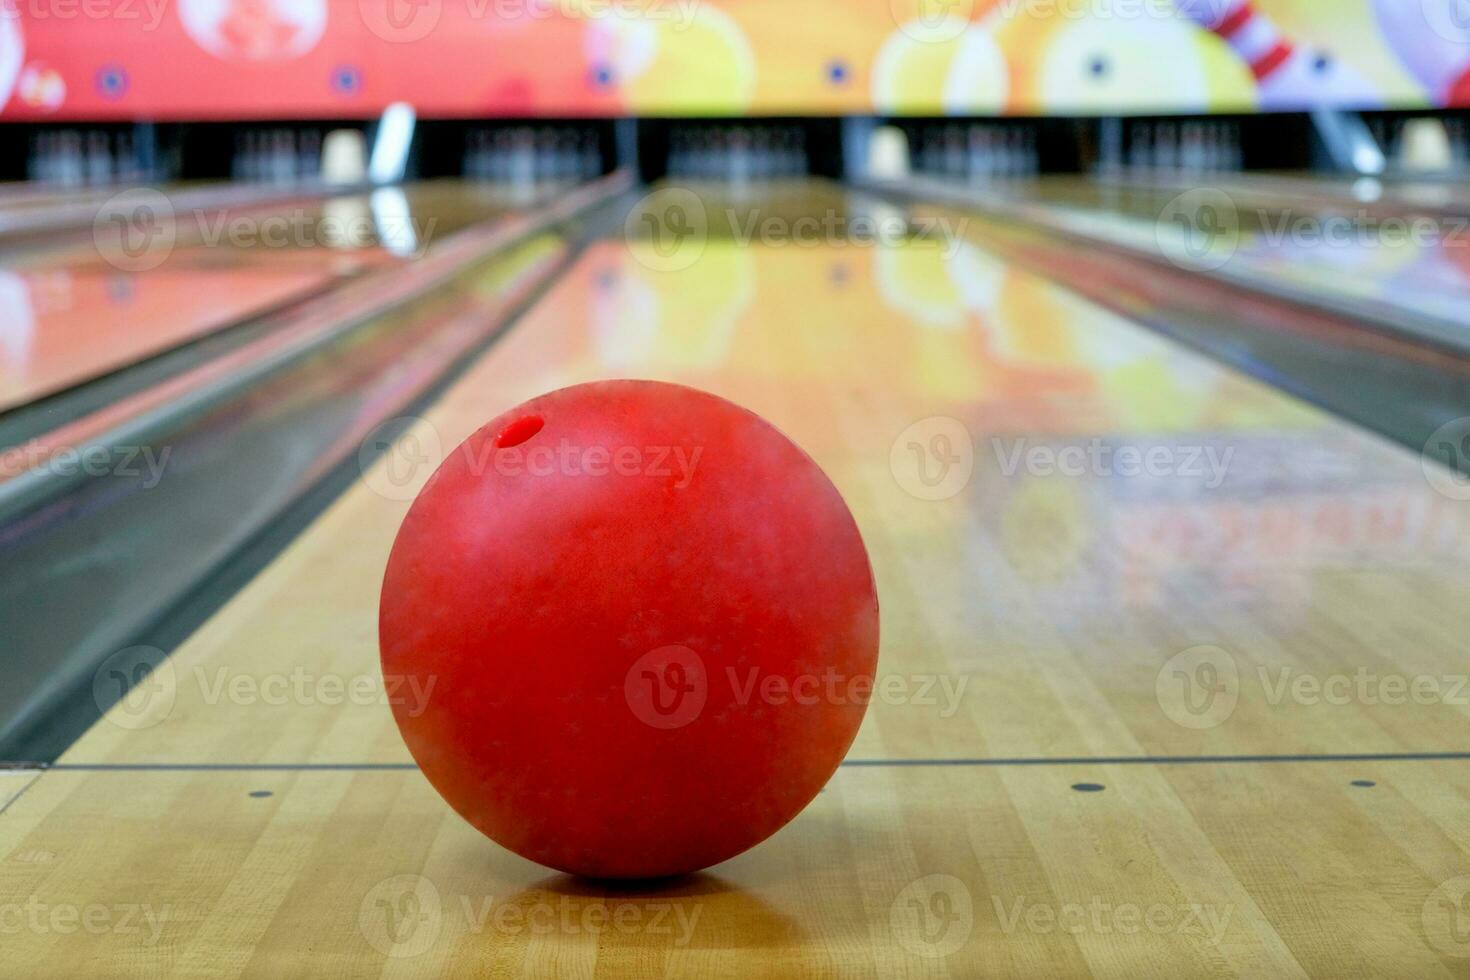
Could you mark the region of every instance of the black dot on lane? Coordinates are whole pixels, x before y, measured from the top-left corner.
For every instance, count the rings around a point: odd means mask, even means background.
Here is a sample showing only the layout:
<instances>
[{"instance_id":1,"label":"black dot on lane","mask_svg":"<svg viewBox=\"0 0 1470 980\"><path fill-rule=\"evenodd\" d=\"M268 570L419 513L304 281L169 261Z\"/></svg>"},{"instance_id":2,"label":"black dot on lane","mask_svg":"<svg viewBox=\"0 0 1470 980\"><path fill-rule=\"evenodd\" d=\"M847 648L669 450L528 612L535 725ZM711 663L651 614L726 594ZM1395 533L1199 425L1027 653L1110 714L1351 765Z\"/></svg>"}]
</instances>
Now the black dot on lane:
<instances>
[{"instance_id":1,"label":"black dot on lane","mask_svg":"<svg viewBox=\"0 0 1470 980\"><path fill-rule=\"evenodd\" d=\"M1082 783L1073 784L1071 788L1075 791L1089 793L1100 792L1104 790L1105 786L1101 784L1084 782Z\"/></svg>"},{"instance_id":2,"label":"black dot on lane","mask_svg":"<svg viewBox=\"0 0 1470 980\"><path fill-rule=\"evenodd\" d=\"M253 798L264 798L273 796L273 792L266 790L258 790L249 792L249 796Z\"/></svg>"},{"instance_id":3,"label":"black dot on lane","mask_svg":"<svg viewBox=\"0 0 1470 980\"><path fill-rule=\"evenodd\" d=\"M1361 779L1351 780L1351 785L1357 787L1370 788L1376 786L1376 782L1371 780Z\"/></svg>"}]
</instances>

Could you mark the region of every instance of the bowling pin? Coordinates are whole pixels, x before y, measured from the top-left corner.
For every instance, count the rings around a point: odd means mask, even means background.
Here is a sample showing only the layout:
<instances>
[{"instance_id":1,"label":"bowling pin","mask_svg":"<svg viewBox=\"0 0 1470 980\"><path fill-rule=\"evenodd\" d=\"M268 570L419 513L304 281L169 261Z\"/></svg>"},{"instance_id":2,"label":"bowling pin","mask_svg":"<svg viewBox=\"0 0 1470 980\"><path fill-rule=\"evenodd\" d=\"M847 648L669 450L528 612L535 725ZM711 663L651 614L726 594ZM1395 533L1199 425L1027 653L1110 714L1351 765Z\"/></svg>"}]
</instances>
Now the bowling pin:
<instances>
[{"instance_id":1,"label":"bowling pin","mask_svg":"<svg viewBox=\"0 0 1470 980\"><path fill-rule=\"evenodd\" d=\"M479 170L481 178L496 184L503 184L509 182L511 175L511 160L514 150L514 142L512 134L504 129L485 135L481 147Z\"/></svg>"},{"instance_id":2,"label":"bowling pin","mask_svg":"<svg viewBox=\"0 0 1470 980\"><path fill-rule=\"evenodd\" d=\"M243 179L249 182L259 181L261 175L259 165L260 160L259 151L259 134L255 131L246 131L243 135L243 144L241 152L241 168Z\"/></svg>"},{"instance_id":3,"label":"bowling pin","mask_svg":"<svg viewBox=\"0 0 1470 980\"><path fill-rule=\"evenodd\" d=\"M253 143L251 168L254 180L262 182L269 182L271 175L270 161L271 147L271 136L269 132L263 130L256 132Z\"/></svg>"},{"instance_id":4,"label":"bowling pin","mask_svg":"<svg viewBox=\"0 0 1470 980\"><path fill-rule=\"evenodd\" d=\"M276 169L278 182L282 184L292 183L298 177L295 134L288 130L281 130L278 135L276 147L277 151L277 160Z\"/></svg>"},{"instance_id":5,"label":"bowling pin","mask_svg":"<svg viewBox=\"0 0 1470 980\"><path fill-rule=\"evenodd\" d=\"M52 184L59 184L63 182L64 178L62 159L63 151L61 131L47 133L46 144L43 149L43 170L46 182Z\"/></svg>"},{"instance_id":6,"label":"bowling pin","mask_svg":"<svg viewBox=\"0 0 1470 980\"><path fill-rule=\"evenodd\" d=\"M1262 109L1304 109L1320 107L1362 108L1380 104L1381 97L1368 80L1324 51L1294 44L1271 19L1259 12L1250 0L1175 0L1180 11L1191 20L1222 38L1248 65L1256 80L1258 98ZM1419 5L1396 0L1385 0L1406 7Z\"/></svg>"},{"instance_id":7,"label":"bowling pin","mask_svg":"<svg viewBox=\"0 0 1470 980\"><path fill-rule=\"evenodd\" d=\"M958 126L951 125L944 128L943 139L942 160L944 173L948 176L958 176L962 171L964 163L964 148Z\"/></svg>"},{"instance_id":8,"label":"bowling pin","mask_svg":"<svg viewBox=\"0 0 1470 980\"><path fill-rule=\"evenodd\" d=\"M708 174L710 169L709 159L711 154L710 146L713 130L703 127L691 131L689 135L690 139L687 174L691 179L698 180L705 178Z\"/></svg>"},{"instance_id":9,"label":"bowling pin","mask_svg":"<svg viewBox=\"0 0 1470 980\"><path fill-rule=\"evenodd\" d=\"M743 184L751 178L751 155L749 135L745 130L737 128L731 131L730 142L730 151L728 163L729 179L738 184Z\"/></svg>"},{"instance_id":10,"label":"bowling pin","mask_svg":"<svg viewBox=\"0 0 1470 980\"><path fill-rule=\"evenodd\" d=\"M138 165L136 148L131 133L123 132L118 135L115 155L116 165L115 180L126 185L138 181Z\"/></svg>"},{"instance_id":11,"label":"bowling pin","mask_svg":"<svg viewBox=\"0 0 1470 980\"><path fill-rule=\"evenodd\" d=\"M751 137L752 175L757 180L768 180L774 177L782 176L781 168L775 141L779 137L764 126L755 130Z\"/></svg>"},{"instance_id":12,"label":"bowling pin","mask_svg":"<svg viewBox=\"0 0 1470 980\"><path fill-rule=\"evenodd\" d=\"M323 178L327 183L340 185L357 184L365 182L367 157L365 142L362 132L356 129L346 128L330 131L324 139L322 151L323 161L322 168Z\"/></svg>"},{"instance_id":13,"label":"bowling pin","mask_svg":"<svg viewBox=\"0 0 1470 980\"><path fill-rule=\"evenodd\" d=\"M510 135L506 131L492 132L482 130L476 154L476 168L480 179L496 183L503 183L509 179L509 163L511 147Z\"/></svg>"},{"instance_id":14,"label":"bowling pin","mask_svg":"<svg viewBox=\"0 0 1470 980\"><path fill-rule=\"evenodd\" d=\"M1224 170L1224 124L1212 122L1202 126L1201 166L1205 171L1212 172Z\"/></svg>"},{"instance_id":15,"label":"bowling pin","mask_svg":"<svg viewBox=\"0 0 1470 980\"><path fill-rule=\"evenodd\" d=\"M61 182L60 161L61 147L60 136L59 132L47 132L41 145L40 152L40 171L44 182L53 184Z\"/></svg>"},{"instance_id":16,"label":"bowling pin","mask_svg":"<svg viewBox=\"0 0 1470 980\"><path fill-rule=\"evenodd\" d=\"M695 134L686 128L677 132L677 143L670 148L677 161L678 175L686 179L691 176L695 161L694 157L697 151L697 144Z\"/></svg>"},{"instance_id":17,"label":"bowling pin","mask_svg":"<svg viewBox=\"0 0 1470 980\"><path fill-rule=\"evenodd\" d=\"M805 132L799 128L792 128L784 132L780 139L778 154L778 165L782 176L804 176L807 171L807 161L805 147Z\"/></svg>"},{"instance_id":18,"label":"bowling pin","mask_svg":"<svg viewBox=\"0 0 1470 980\"><path fill-rule=\"evenodd\" d=\"M1172 170L1177 168L1179 164L1178 147L1178 134L1176 125L1171 123L1161 123L1158 127L1156 142L1156 166L1165 170Z\"/></svg>"},{"instance_id":19,"label":"bowling pin","mask_svg":"<svg viewBox=\"0 0 1470 980\"><path fill-rule=\"evenodd\" d=\"M549 127L541 127L534 134L535 158L533 181L537 183L544 183L555 175L555 160L556 146L554 132Z\"/></svg>"},{"instance_id":20,"label":"bowling pin","mask_svg":"<svg viewBox=\"0 0 1470 980\"><path fill-rule=\"evenodd\" d=\"M560 134L558 144L558 179L560 183L567 184L575 183L580 175L580 148L578 136L575 131L568 129Z\"/></svg>"},{"instance_id":21,"label":"bowling pin","mask_svg":"<svg viewBox=\"0 0 1470 980\"><path fill-rule=\"evenodd\" d=\"M74 187L81 186L84 182L84 159L81 133L66 130L63 134L63 148L62 167L63 181L67 186Z\"/></svg>"},{"instance_id":22,"label":"bowling pin","mask_svg":"<svg viewBox=\"0 0 1470 980\"><path fill-rule=\"evenodd\" d=\"M321 136L319 131L314 129L303 132L300 147L300 174L302 178L311 181L316 181L320 179L321 160Z\"/></svg>"},{"instance_id":23,"label":"bowling pin","mask_svg":"<svg viewBox=\"0 0 1470 980\"><path fill-rule=\"evenodd\" d=\"M254 180L253 165L254 137L252 132L248 131L241 133L237 149L237 158L235 162L238 167L239 179L249 182Z\"/></svg>"},{"instance_id":24,"label":"bowling pin","mask_svg":"<svg viewBox=\"0 0 1470 980\"><path fill-rule=\"evenodd\" d=\"M934 127L925 125L921 134L921 143L919 155L919 171L924 174L932 174L936 169L936 155L937 151Z\"/></svg>"},{"instance_id":25,"label":"bowling pin","mask_svg":"<svg viewBox=\"0 0 1470 980\"><path fill-rule=\"evenodd\" d=\"M1189 174L1195 174L1203 171L1203 143L1200 124L1185 121L1180 127L1179 160L1180 169Z\"/></svg>"},{"instance_id":26,"label":"bowling pin","mask_svg":"<svg viewBox=\"0 0 1470 980\"><path fill-rule=\"evenodd\" d=\"M726 132L722 127L709 133L705 145L705 150L701 157L701 167L698 176L703 179L719 179L724 175L728 160L729 143Z\"/></svg>"},{"instance_id":27,"label":"bowling pin","mask_svg":"<svg viewBox=\"0 0 1470 980\"><path fill-rule=\"evenodd\" d=\"M513 132L513 146L510 164L510 183L519 192L523 193L534 187L536 172L536 140L534 132L528 128L519 128Z\"/></svg>"},{"instance_id":28,"label":"bowling pin","mask_svg":"<svg viewBox=\"0 0 1470 980\"><path fill-rule=\"evenodd\" d=\"M273 176L273 145L274 137L272 131L259 131L256 136L253 168L257 180L264 182L270 182Z\"/></svg>"},{"instance_id":29,"label":"bowling pin","mask_svg":"<svg viewBox=\"0 0 1470 980\"><path fill-rule=\"evenodd\" d=\"M967 159L966 168L968 181L972 184L980 182L987 174L989 159L989 155L985 128L973 124L969 129L968 136Z\"/></svg>"},{"instance_id":30,"label":"bowling pin","mask_svg":"<svg viewBox=\"0 0 1470 980\"><path fill-rule=\"evenodd\" d=\"M1434 118L1419 118L1406 121L1399 151L1399 164L1402 169L1413 172L1446 172L1453 166L1454 158L1449 132L1441 120Z\"/></svg>"},{"instance_id":31,"label":"bowling pin","mask_svg":"<svg viewBox=\"0 0 1470 980\"><path fill-rule=\"evenodd\" d=\"M86 182L91 186L101 186L110 182L112 177L112 163L110 147L106 132L92 131L87 134L85 157Z\"/></svg>"},{"instance_id":32,"label":"bowling pin","mask_svg":"<svg viewBox=\"0 0 1470 980\"><path fill-rule=\"evenodd\" d=\"M1373 0L1373 7L1381 33L1407 72L1422 85L1429 100L1440 107L1470 106L1470 13L1464 0Z\"/></svg>"},{"instance_id":33,"label":"bowling pin","mask_svg":"<svg viewBox=\"0 0 1470 980\"><path fill-rule=\"evenodd\" d=\"M580 173L583 179L591 179L600 175L602 168L602 159L598 139L596 133L589 131L582 134L580 149Z\"/></svg>"},{"instance_id":34,"label":"bowling pin","mask_svg":"<svg viewBox=\"0 0 1470 980\"><path fill-rule=\"evenodd\" d=\"M866 168L868 176L876 180L901 180L910 174L909 141L907 134L899 127L889 125L879 127L872 132L867 149Z\"/></svg>"},{"instance_id":35,"label":"bowling pin","mask_svg":"<svg viewBox=\"0 0 1470 980\"><path fill-rule=\"evenodd\" d=\"M30 180L43 183L46 179L45 175L46 161L45 153L46 143L46 134L42 132L35 132L30 139L30 147L27 165L27 175Z\"/></svg>"}]
</instances>

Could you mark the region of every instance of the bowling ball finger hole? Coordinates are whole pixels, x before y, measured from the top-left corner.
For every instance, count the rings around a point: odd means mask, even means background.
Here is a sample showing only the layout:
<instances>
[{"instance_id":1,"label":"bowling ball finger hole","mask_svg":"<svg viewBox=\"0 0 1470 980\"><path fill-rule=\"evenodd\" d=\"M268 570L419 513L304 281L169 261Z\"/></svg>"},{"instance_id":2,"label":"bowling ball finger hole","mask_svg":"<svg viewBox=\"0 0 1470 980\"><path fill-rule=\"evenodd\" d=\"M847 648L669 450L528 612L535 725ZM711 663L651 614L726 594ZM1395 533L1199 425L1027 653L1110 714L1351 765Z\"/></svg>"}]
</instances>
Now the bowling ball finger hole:
<instances>
[{"instance_id":1,"label":"bowling ball finger hole","mask_svg":"<svg viewBox=\"0 0 1470 980\"><path fill-rule=\"evenodd\" d=\"M527 416L512 422L503 429L496 438L494 443L496 448L510 448L523 444L538 433L544 426L544 419L538 416Z\"/></svg>"}]
</instances>

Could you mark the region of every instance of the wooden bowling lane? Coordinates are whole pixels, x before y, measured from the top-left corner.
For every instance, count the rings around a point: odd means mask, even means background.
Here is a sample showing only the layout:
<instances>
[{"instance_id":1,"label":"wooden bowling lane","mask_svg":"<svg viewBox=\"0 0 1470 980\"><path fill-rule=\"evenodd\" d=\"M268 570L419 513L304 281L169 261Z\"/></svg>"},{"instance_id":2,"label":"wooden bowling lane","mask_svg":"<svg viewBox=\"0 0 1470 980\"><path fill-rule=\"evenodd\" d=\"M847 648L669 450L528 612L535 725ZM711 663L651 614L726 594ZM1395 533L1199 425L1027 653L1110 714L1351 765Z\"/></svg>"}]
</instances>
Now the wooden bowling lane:
<instances>
[{"instance_id":1,"label":"wooden bowling lane","mask_svg":"<svg viewBox=\"0 0 1470 980\"><path fill-rule=\"evenodd\" d=\"M0 884L20 904L172 909L160 931L58 935L47 920L14 938L22 961L71 975L97 962L144 974L216 962L222 975L532 972L742 975L811 969L862 975L1344 975L1454 975L1470 953L1453 912L1467 888L1464 644L1453 615L1467 600L1465 505L1443 471L1254 381L1209 362L975 248L932 237L873 246L856 228L889 220L885 206L815 184L769 207L700 196L719 231L683 254L644 240L600 242L341 499L0 816ZM553 387L623 375L703 386L766 415L814 455L850 501L873 556L885 629L878 690L848 762L811 810L763 846L691 880L618 892L553 875L498 850L451 815L411 765L383 702L433 693L384 689L376 677L375 612L381 570L398 523L436 457L507 406ZM683 903L689 933L653 929L651 903ZM783 238L780 220L804 213L837 230ZM99 672L99 697L140 655L125 650ZM750 210L777 223L741 244ZM644 926L618 931L620 908L636 909Z\"/></svg>"},{"instance_id":2,"label":"wooden bowling lane","mask_svg":"<svg viewBox=\"0 0 1470 980\"><path fill-rule=\"evenodd\" d=\"M1039 180L1012 199L1042 209L1049 223L1063 230L1167 258L1187 267L1197 264L1211 273L1352 318L1371 318L1391 331L1429 338L1457 350L1465 350L1464 334L1469 321L1463 298L1470 281L1470 237L1465 216L1417 213L1403 201L1366 201L1324 185L1315 195L1275 196L1246 180L1220 181L1206 175L1189 187L1123 185L1066 177ZM1208 246L1207 253L1192 255L1189 250Z\"/></svg>"},{"instance_id":3,"label":"wooden bowling lane","mask_svg":"<svg viewBox=\"0 0 1470 980\"><path fill-rule=\"evenodd\" d=\"M332 284L334 276L320 271L280 269L161 269L132 273L117 270L107 273L62 268L38 272L0 271L0 411L33 401L320 292Z\"/></svg>"},{"instance_id":4,"label":"wooden bowling lane","mask_svg":"<svg viewBox=\"0 0 1470 980\"><path fill-rule=\"evenodd\" d=\"M1100 183L1126 190L1137 189L1145 192L1162 189L1177 193L1208 184L1233 194L1238 192L1285 207L1330 206L1335 202L1354 201L1366 210L1382 213L1407 213L1445 217L1465 216L1470 184L1449 174L1389 174L1379 178L1356 176L1339 177L1317 173L1212 171L1198 172L1153 170L1143 174L1124 173L1104 176Z\"/></svg>"},{"instance_id":5,"label":"wooden bowling lane","mask_svg":"<svg viewBox=\"0 0 1470 980\"><path fill-rule=\"evenodd\" d=\"M550 873L493 846L451 812L416 771L57 771L42 777L0 820L8 968L26 976L656 976L1393 976L1460 976L1470 943L1454 917L1467 889L1465 808L1470 789L1463 763L1369 762L1341 771L1317 764L1046 766L845 766L799 819L762 846L711 871L671 882L623 887Z\"/></svg>"},{"instance_id":6,"label":"wooden bowling lane","mask_svg":"<svg viewBox=\"0 0 1470 980\"><path fill-rule=\"evenodd\" d=\"M0 814L16 799L20 797L39 775L39 771L34 769L15 769L13 770L0 770Z\"/></svg>"},{"instance_id":7,"label":"wooden bowling lane","mask_svg":"<svg viewBox=\"0 0 1470 980\"><path fill-rule=\"evenodd\" d=\"M130 207L135 203L157 203L159 192L166 197L174 214L214 214L227 210L238 213L303 206L327 196L341 197L346 189L317 183L286 185L243 182L174 182L160 185L133 185L53 191L38 187L28 195L0 200L0 244L7 246L34 246L41 239L59 234L91 232L99 212L121 202Z\"/></svg>"},{"instance_id":8,"label":"wooden bowling lane","mask_svg":"<svg viewBox=\"0 0 1470 980\"><path fill-rule=\"evenodd\" d=\"M242 210L185 215L178 242L155 262L109 261L117 256L91 242L56 254L11 255L0 269L0 410L27 403L327 290L347 277L425 254L434 244L466 228L511 213L510 201L488 189L445 182L429 182L407 188L282 203Z\"/></svg>"},{"instance_id":9,"label":"wooden bowling lane","mask_svg":"<svg viewBox=\"0 0 1470 980\"><path fill-rule=\"evenodd\" d=\"M191 216L185 245L170 258L178 264L206 264L219 252L254 263L284 264L299 267L301 263L326 265L338 270L357 270L388 262L411 260L456 233L519 208L539 203L534 197L516 197L494 185L451 180L430 180L398 187L388 187L345 194L340 193L242 208L228 223L213 215L202 220Z\"/></svg>"},{"instance_id":10,"label":"wooden bowling lane","mask_svg":"<svg viewBox=\"0 0 1470 980\"><path fill-rule=\"evenodd\" d=\"M515 209L537 205L537 197L516 196L494 185L448 180L433 180L369 191L327 191L236 203L189 205L190 196L181 192L177 206L169 190L157 198L120 196L93 206L93 214L111 215L105 208L157 207L173 219L169 232L158 237L165 247L145 256L117 255L119 249L89 223L83 234L57 233L22 247L9 247L4 254L6 267L18 271L51 271L63 267L76 271L107 272L134 267L188 269L250 266L316 269L344 276L386 263L412 259L457 232Z\"/></svg>"}]
</instances>

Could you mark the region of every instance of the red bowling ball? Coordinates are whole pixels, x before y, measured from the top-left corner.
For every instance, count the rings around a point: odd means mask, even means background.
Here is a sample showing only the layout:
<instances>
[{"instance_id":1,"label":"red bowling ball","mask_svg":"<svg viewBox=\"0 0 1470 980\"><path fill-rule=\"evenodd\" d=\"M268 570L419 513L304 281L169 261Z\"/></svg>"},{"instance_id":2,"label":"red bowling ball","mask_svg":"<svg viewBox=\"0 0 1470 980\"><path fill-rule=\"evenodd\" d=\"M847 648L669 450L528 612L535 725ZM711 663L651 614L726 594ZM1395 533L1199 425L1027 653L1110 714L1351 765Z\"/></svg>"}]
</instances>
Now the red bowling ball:
<instances>
[{"instance_id":1,"label":"red bowling ball","mask_svg":"<svg viewBox=\"0 0 1470 980\"><path fill-rule=\"evenodd\" d=\"M878 602L870 564L855 521L833 484L807 455L769 423L726 400L686 387L657 382L611 381L574 386L532 399L490 422L449 455L412 505L393 546L380 599L380 646L387 683L431 692L423 705L395 698L397 724L424 774L455 810L492 839L526 858L563 871L596 877L641 878L693 872L733 857L778 831L810 802L835 771L858 731L872 686L878 651Z\"/></svg>"}]
</instances>

